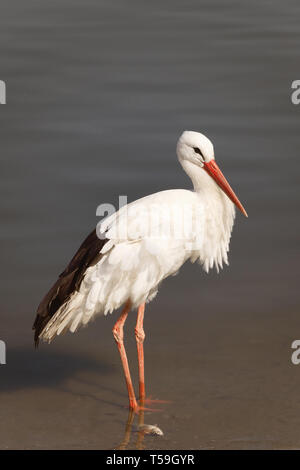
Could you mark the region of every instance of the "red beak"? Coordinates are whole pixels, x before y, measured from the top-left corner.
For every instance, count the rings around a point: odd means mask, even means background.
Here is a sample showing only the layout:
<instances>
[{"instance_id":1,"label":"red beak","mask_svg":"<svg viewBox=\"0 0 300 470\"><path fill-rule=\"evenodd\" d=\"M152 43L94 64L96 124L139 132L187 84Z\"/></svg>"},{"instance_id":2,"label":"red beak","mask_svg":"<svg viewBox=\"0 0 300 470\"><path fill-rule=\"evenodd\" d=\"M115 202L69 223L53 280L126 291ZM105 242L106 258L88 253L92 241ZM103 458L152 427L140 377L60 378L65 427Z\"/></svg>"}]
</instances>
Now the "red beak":
<instances>
[{"instance_id":1,"label":"red beak","mask_svg":"<svg viewBox=\"0 0 300 470\"><path fill-rule=\"evenodd\" d=\"M225 193L229 198L246 217L248 217L247 213L234 192L226 179L214 159L209 162L204 162L204 168L207 173L211 176L218 185Z\"/></svg>"}]
</instances>

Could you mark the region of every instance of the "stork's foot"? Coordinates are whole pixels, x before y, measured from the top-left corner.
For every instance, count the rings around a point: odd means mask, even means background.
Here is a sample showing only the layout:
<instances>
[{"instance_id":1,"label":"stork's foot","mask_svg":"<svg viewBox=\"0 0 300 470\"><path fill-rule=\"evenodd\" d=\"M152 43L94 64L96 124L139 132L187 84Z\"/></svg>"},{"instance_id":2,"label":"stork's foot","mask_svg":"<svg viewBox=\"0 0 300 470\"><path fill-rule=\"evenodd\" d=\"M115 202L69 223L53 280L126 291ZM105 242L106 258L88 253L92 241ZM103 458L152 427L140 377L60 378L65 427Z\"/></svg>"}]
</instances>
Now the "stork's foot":
<instances>
[{"instance_id":1,"label":"stork's foot","mask_svg":"<svg viewBox=\"0 0 300 470\"><path fill-rule=\"evenodd\" d=\"M158 409L155 409L147 407L140 405L137 404L136 406L132 407L130 405L130 410L135 413L138 414L142 411L145 412L143 411L154 412L158 412L162 410Z\"/></svg>"},{"instance_id":2,"label":"stork's foot","mask_svg":"<svg viewBox=\"0 0 300 470\"><path fill-rule=\"evenodd\" d=\"M146 398L143 401L144 404L169 404L173 402L167 400L153 399L151 396Z\"/></svg>"},{"instance_id":3,"label":"stork's foot","mask_svg":"<svg viewBox=\"0 0 300 470\"><path fill-rule=\"evenodd\" d=\"M145 403L144 401L139 403L136 401L130 401L129 406L130 410L133 412L137 414L142 411L157 412L161 410L157 409L156 409L145 407Z\"/></svg>"}]
</instances>

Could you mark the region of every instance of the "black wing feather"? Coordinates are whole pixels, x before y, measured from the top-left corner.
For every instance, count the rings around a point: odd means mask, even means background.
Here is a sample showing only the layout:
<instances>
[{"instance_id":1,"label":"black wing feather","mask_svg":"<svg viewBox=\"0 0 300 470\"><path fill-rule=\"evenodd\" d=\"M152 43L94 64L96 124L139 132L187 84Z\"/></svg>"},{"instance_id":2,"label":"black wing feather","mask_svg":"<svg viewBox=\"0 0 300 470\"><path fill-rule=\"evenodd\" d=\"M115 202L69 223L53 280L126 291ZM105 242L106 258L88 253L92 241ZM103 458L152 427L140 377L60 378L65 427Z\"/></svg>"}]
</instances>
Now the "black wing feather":
<instances>
[{"instance_id":1,"label":"black wing feather","mask_svg":"<svg viewBox=\"0 0 300 470\"><path fill-rule=\"evenodd\" d=\"M33 326L34 334L34 339L36 347L39 345L39 335L56 312L70 297L74 291L78 291L85 274L87 268L96 263L99 259L101 250L108 240L98 238L96 230L93 230L83 242L66 268L60 275L58 279L46 295L38 306L36 318Z\"/></svg>"}]
</instances>

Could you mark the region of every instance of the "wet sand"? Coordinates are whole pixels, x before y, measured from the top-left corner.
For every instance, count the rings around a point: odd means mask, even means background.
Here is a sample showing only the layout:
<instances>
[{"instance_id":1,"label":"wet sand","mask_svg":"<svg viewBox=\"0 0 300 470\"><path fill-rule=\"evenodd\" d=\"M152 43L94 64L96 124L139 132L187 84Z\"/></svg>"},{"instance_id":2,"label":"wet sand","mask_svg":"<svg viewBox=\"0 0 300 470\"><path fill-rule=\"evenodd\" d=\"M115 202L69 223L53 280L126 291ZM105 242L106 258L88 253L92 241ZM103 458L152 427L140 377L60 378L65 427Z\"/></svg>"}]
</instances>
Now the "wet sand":
<instances>
[{"instance_id":1,"label":"wet sand","mask_svg":"<svg viewBox=\"0 0 300 470\"><path fill-rule=\"evenodd\" d=\"M291 363L291 343L300 337L298 270L299 262L299 109L290 102L291 81L299 78L299 6L294 3L255 1L245 7L234 1L185 2L169 1L164 5L135 1L130 9L122 1L113 3L89 0L84 3L62 0L39 6L32 0L25 3L16 1L4 8L0 20L0 79L7 80L8 104L0 108L1 172L1 295L0 338L7 343L7 364L0 366L0 449L115 449L123 443L128 415L126 389L111 329L118 315L100 318L75 335L69 334L34 351L31 327L37 304L87 234L97 224L96 208L102 201L117 204L119 194L128 194L128 201L167 188L190 187L175 158L175 141L184 128L201 130L214 140L217 160L249 213L248 221L238 215L231 243L230 266L221 273L205 275L198 266L185 265L178 276L164 282L157 298L147 307L145 319L146 391L154 398L171 401L158 412L145 412L144 423L159 425L164 436L143 436L137 432L138 417L134 418L128 449L143 446L148 449L276 449L300 447L300 367ZM126 329L126 344L136 385L137 374L136 347L134 337L135 312L131 313Z\"/></svg>"},{"instance_id":2,"label":"wet sand","mask_svg":"<svg viewBox=\"0 0 300 470\"><path fill-rule=\"evenodd\" d=\"M174 291L174 280L171 280L162 296L148 308L145 324L147 337L145 343L147 392L151 397L171 401L167 404L156 405L160 412L145 412L144 423L159 425L165 436L144 436L143 447L149 449L259 449L299 448L299 366L292 365L290 344L299 330L299 315L279 312L228 312L219 310L212 300L204 313L195 282L194 289L195 306L187 308L184 298ZM114 317L106 318L101 318L77 335L67 335L49 346L43 344L38 352L24 341L23 346L9 347L7 365L1 367L1 448L116 449L123 440L128 416L126 391L118 355L111 333ZM137 363L134 336L134 318L133 311L126 330L127 346L132 372L136 382ZM135 416L128 449L135 449L140 438L138 431L138 417Z\"/></svg>"}]
</instances>

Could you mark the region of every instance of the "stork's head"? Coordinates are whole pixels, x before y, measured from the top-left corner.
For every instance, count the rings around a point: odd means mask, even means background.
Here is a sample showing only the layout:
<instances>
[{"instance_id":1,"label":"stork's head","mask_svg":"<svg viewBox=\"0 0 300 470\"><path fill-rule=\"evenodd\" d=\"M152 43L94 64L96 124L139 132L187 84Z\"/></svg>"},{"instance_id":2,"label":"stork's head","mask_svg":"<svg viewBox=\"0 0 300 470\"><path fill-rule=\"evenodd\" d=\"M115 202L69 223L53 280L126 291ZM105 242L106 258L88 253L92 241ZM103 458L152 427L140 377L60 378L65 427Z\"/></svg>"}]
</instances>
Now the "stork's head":
<instances>
[{"instance_id":1,"label":"stork's head","mask_svg":"<svg viewBox=\"0 0 300 470\"><path fill-rule=\"evenodd\" d=\"M184 131L180 137L177 144L177 155L180 162L187 173L192 177L193 170L200 169L210 176L221 189L246 217L248 217L246 212L239 200L226 179L215 161L213 144L207 137L200 133L192 131Z\"/></svg>"}]
</instances>

